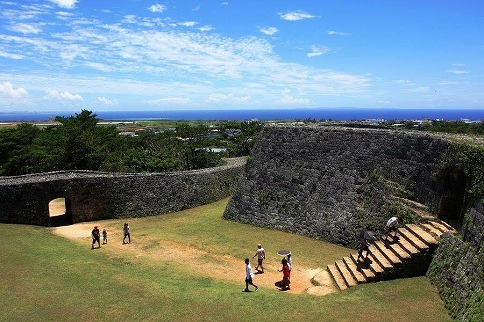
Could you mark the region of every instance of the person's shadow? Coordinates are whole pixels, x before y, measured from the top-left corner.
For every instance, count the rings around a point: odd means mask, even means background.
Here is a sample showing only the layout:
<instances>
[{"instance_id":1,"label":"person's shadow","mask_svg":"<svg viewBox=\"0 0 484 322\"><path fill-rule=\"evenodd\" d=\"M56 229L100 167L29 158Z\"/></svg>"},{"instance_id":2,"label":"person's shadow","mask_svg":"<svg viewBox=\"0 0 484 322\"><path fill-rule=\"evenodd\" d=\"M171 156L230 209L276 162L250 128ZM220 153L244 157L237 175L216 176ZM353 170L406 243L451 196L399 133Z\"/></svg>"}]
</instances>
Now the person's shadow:
<instances>
[{"instance_id":1,"label":"person's shadow","mask_svg":"<svg viewBox=\"0 0 484 322\"><path fill-rule=\"evenodd\" d=\"M356 266L358 271L362 271L364 269L369 269L372 262L372 260L368 257L366 257L362 260L364 261L357 261Z\"/></svg>"},{"instance_id":2,"label":"person's shadow","mask_svg":"<svg viewBox=\"0 0 484 322\"><path fill-rule=\"evenodd\" d=\"M400 237L398 236L390 236L383 240L382 240L386 248L388 248L393 244L397 244L400 239Z\"/></svg>"}]
</instances>

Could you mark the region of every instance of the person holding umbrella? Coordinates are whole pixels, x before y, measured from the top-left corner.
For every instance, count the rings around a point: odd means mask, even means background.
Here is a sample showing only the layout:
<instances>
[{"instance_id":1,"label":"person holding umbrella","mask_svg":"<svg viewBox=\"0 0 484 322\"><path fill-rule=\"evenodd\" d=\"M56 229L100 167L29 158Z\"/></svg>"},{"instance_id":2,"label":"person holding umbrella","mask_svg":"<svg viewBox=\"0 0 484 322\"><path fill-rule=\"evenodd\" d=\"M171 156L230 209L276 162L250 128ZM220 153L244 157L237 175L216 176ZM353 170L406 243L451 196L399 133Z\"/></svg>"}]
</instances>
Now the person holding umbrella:
<instances>
[{"instance_id":1,"label":"person holding umbrella","mask_svg":"<svg viewBox=\"0 0 484 322\"><path fill-rule=\"evenodd\" d=\"M373 231L369 230L365 230L360 233L360 240L358 248L358 253L357 262L360 258L363 258L363 251L367 251L366 252L365 260L367 258L370 252L369 247L371 243L371 242L375 240L375 234Z\"/></svg>"}]
</instances>

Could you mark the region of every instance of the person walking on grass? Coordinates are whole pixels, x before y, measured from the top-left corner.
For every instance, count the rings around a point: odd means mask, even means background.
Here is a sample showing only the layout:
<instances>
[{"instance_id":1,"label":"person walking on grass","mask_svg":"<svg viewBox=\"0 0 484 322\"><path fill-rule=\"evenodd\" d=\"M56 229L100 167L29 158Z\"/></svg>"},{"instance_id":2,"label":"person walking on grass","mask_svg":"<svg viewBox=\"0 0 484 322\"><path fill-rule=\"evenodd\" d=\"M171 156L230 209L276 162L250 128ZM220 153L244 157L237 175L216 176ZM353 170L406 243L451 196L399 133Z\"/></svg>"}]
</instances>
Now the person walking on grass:
<instances>
[{"instance_id":1,"label":"person walking on grass","mask_svg":"<svg viewBox=\"0 0 484 322\"><path fill-rule=\"evenodd\" d=\"M253 280L254 274L251 267L249 258L246 258L245 261L246 266L245 289L242 291L247 292L249 292L249 285L251 285L255 287L255 291L258 291L259 287L257 285L253 284Z\"/></svg>"},{"instance_id":2,"label":"person walking on grass","mask_svg":"<svg viewBox=\"0 0 484 322\"><path fill-rule=\"evenodd\" d=\"M253 258L257 256L258 261L258 265L254 268L259 272L264 273L263 262L263 261L265 258L265 251L261 244L259 244L258 243L256 252ZM259 268L260 266L260 270Z\"/></svg>"},{"instance_id":3,"label":"person walking on grass","mask_svg":"<svg viewBox=\"0 0 484 322\"><path fill-rule=\"evenodd\" d=\"M98 226L94 226L94 227L91 233L92 237L92 248L90 249L94 249L94 246L97 241L98 244L98 248L100 248L101 247L100 242L100 232L98 228Z\"/></svg>"},{"instance_id":4,"label":"person walking on grass","mask_svg":"<svg viewBox=\"0 0 484 322\"><path fill-rule=\"evenodd\" d=\"M107 244L108 240L107 237L107 233L106 229L103 229L102 233L103 237L103 244Z\"/></svg>"},{"instance_id":5,"label":"person walking on grass","mask_svg":"<svg viewBox=\"0 0 484 322\"><path fill-rule=\"evenodd\" d=\"M123 232L124 236L123 240L123 244L126 244L126 238L128 238L128 243L130 243L130 231L129 224L127 223L125 223L123 227Z\"/></svg>"}]
</instances>

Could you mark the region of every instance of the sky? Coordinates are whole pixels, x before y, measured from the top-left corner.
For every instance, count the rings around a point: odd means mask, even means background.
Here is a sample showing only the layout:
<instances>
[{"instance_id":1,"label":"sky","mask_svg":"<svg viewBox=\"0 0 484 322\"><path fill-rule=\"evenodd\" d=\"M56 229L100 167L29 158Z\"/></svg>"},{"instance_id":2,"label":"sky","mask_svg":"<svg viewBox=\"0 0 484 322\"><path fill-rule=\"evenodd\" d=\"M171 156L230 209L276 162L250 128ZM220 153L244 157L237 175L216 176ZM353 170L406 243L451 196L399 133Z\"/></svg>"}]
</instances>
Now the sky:
<instances>
[{"instance_id":1,"label":"sky","mask_svg":"<svg viewBox=\"0 0 484 322\"><path fill-rule=\"evenodd\" d=\"M53 0L0 1L0 112L40 112L89 110L94 111L212 109L261 109L339 107L383 108L484 108L484 1L480 0L296 0Z\"/></svg>"}]
</instances>

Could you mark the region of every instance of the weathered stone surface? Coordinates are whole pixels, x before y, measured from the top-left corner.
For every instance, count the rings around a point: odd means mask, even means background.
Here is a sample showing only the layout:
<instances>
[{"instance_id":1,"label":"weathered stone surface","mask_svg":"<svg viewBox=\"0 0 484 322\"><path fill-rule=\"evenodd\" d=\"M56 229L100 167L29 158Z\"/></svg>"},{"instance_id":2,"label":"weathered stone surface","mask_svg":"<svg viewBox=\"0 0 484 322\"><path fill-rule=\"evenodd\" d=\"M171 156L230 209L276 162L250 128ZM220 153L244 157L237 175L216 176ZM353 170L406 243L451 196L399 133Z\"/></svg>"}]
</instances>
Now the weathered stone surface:
<instances>
[{"instance_id":1,"label":"weathered stone surface","mask_svg":"<svg viewBox=\"0 0 484 322\"><path fill-rule=\"evenodd\" d=\"M66 208L70 209L72 217L72 222L79 222L104 219L155 215L189 208L216 201L231 195L235 189L245 165L245 158L230 159L228 165L208 169L168 173L130 174L122 173L107 173L84 171L68 171L0 178L0 222L7 223L16 223L40 225L50 225L48 203L55 198L66 198Z\"/></svg>"},{"instance_id":2,"label":"weathered stone surface","mask_svg":"<svg viewBox=\"0 0 484 322\"><path fill-rule=\"evenodd\" d=\"M450 141L442 137L423 133L384 130L313 126L265 126L259 137L243 177L224 214L226 218L256 225L269 227L323 239L339 244L355 246L357 234L367 227L382 233L387 219L398 203L390 199L394 193L404 191L410 198L434 209L439 205L445 166L453 161L449 154Z\"/></svg>"},{"instance_id":3,"label":"weathered stone surface","mask_svg":"<svg viewBox=\"0 0 484 322\"><path fill-rule=\"evenodd\" d=\"M481 321L484 314L484 249L482 246L483 242L484 222L483 203L481 202L475 208L470 211L470 216L467 220L463 228L463 238L449 234L443 235L427 273L433 284L436 285L443 300L450 313L456 320L463 321Z\"/></svg>"}]
</instances>

